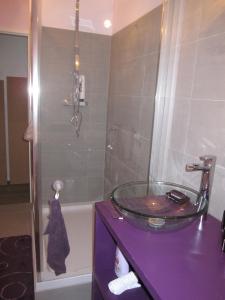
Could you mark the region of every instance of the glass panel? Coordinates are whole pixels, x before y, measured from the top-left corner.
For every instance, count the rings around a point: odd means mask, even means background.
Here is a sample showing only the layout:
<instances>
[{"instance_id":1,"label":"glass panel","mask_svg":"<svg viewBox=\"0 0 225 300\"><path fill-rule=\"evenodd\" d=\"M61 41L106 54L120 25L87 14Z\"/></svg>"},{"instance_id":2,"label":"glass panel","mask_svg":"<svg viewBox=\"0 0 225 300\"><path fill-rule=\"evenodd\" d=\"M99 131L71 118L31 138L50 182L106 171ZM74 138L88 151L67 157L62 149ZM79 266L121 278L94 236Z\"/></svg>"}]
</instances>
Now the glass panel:
<instances>
[{"instance_id":1,"label":"glass panel","mask_svg":"<svg viewBox=\"0 0 225 300\"><path fill-rule=\"evenodd\" d=\"M86 274L90 274L92 262L93 203L107 198L107 194L116 185L133 179L146 180L148 176L148 171L154 110L154 101L160 45L160 30L162 6L157 7L150 11L145 10L141 16L137 16L135 22L128 22L123 29L112 35L108 33L105 29L100 32L98 25L93 21L95 17L93 12L93 19L85 23L81 15L79 39L80 65L79 73L85 77L85 97L80 109L82 113L82 121L78 138L71 122L73 114L73 107L65 104L70 104L70 96L73 90L73 77L75 54L75 34L70 22L74 12L70 9L69 24L59 25L57 17L55 21L50 17L57 15L61 9L56 5L46 14L49 8L45 1L42 8L42 17L43 23L41 27L40 44L40 99L38 111L38 150L37 157L38 167L37 190L38 194L40 229L40 281ZM59 196L69 238L71 251L66 261L67 272L57 277L48 267L46 260L47 238L43 234L48 221L49 209L48 202L55 196L51 185L58 179L63 181L64 187Z\"/></svg>"}]
</instances>

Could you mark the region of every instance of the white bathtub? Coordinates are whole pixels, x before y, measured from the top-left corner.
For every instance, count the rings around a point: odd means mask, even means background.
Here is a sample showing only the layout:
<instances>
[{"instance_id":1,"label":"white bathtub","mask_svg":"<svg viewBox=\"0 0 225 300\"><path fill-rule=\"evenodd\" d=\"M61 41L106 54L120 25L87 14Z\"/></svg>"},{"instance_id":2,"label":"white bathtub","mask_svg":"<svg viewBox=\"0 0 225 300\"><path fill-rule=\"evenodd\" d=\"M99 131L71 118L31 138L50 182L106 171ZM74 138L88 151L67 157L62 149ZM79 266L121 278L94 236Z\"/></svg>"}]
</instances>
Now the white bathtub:
<instances>
[{"instance_id":1,"label":"white bathtub","mask_svg":"<svg viewBox=\"0 0 225 300\"><path fill-rule=\"evenodd\" d=\"M70 246L70 253L66 260L67 273L57 276L54 273L49 267L46 260L47 250L47 236L43 236L43 248L42 271L40 274L40 282L38 282L36 290L39 291L47 289L60 288L58 287L73 285L90 282L91 281L92 265L93 239L93 206L92 202L87 204L66 204L62 205L62 210L68 235ZM45 229L48 221L49 209L48 207L43 207L43 228Z\"/></svg>"}]
</instances>

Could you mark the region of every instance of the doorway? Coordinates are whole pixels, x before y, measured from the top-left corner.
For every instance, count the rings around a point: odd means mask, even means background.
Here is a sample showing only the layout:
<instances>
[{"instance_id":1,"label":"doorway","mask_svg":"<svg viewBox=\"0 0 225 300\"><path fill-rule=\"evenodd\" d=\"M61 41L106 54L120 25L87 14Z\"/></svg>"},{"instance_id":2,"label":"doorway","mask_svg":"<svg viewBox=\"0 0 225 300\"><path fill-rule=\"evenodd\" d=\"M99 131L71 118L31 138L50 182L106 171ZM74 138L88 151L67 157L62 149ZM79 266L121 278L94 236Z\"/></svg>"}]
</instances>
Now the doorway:
<instances>
[{"instance_id":1,"label":"doorway","mask_svg":"<svg viewBox=\"0 0 225 300\"><path fill-rule=\"evenodd\" d=\"M0 33L0 64L1 68L0 75L0 157L0 204L6 205L10 204L29 203L29 146L23 137L25 131L28 125L28 104L27 81L27 50L28 38L25 36L12 35Z\"/></svg>"}]
</instances>

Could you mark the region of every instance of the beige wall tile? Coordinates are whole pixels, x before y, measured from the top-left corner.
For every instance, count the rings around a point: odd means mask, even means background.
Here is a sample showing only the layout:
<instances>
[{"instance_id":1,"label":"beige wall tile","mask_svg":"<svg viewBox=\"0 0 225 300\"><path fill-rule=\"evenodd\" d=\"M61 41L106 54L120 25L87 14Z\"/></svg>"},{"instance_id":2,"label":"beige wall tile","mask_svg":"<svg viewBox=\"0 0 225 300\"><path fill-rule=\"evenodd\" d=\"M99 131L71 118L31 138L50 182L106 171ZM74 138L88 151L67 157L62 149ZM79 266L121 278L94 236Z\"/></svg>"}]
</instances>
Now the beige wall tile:
<instances>
[{"instance_id":1,"label":"beige wall tile","mask_svg":"<svg viewBox=\"0 0 225 300\"><path fill-rule=\"evenodd\" d=\"M207 37L212 35L221 33L225 33L225 4L224 0L202 0L197 2L202 2L202 16L200 32L200 37Z\"/></svg>"},{"instance_id":2,"label":"beige wall tile","mask_svg":"<svg viewBox=\"0 0 225 300\"><path fill-rule=\"evenodd\" d=\"M190 119L189 126L187 129L187 139L186 152L194 156L202 155L207 154L213 154L217 156L217 164L221 165L225 167L225 127L224 119L225 107L225 101L210 101L192 100L190 110Z\"/></svg>"},{"instance_id":3,"label":"beige wall tile","mask_svg":"<svg viewBox=\"0 0 225 300\"><path fill-rule=\"evenodd\" d=\"M196 54L196 50L197 46L195 42L190 44L186 44L178 47L176 50L179 54L179 58L176 66L177 70L176 82L175 91L176 97L191 97L193 79L195 68Z\"/></svg>"},{"instance_id":4,"label":"beige wall tile","mask_svg":"<svg viewBox=\"0 0 225 300\"><path fill-rule=\"evenodd\" d=\"M183 14L181 11L181 18L180 23L181 21L180 27L181 25L181 34L179 43L189 43L195 41L199 38L201 20L202 12L202 8L204 5L204 0L197 0L199 1L193 0L184 0L186 1L182 1L182 6Z\"/></svg>"},{"instance_id":5,"label":"beige wall tile","mask_svg":"<svg viewBox=\"0 0 225 300\"><path fill-rule=\"evenodd\" d=\"M193 98L218 99L225 99L225 93L224 89L225 83L225 34L221 34L199 41L198 44L198 50L197 55L195 76L194 81Z\"/></svg>"}]
</instances>

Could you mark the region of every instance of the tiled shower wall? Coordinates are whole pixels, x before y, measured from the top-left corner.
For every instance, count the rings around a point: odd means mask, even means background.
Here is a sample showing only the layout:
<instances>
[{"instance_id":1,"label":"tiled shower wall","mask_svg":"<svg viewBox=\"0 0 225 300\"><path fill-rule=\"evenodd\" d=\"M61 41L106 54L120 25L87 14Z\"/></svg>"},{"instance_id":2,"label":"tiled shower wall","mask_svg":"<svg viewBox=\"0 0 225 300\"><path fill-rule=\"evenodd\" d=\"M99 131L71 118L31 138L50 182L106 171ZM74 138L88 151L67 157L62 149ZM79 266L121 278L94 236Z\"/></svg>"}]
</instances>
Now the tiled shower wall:
<instances>
[{"instance_id":1,"label":"tiled shower wall","mask_svg":"<svg viewBox=\"0 0 225 300\"><path fill-rule=\"evenodd\" d=\"M108 110L107 127L107 142L105 173L105 195L111 192L112 188L119 184L134 180L147 180L148 176L149 164L154 111L154 98L155 94L160 43L160 31L162 7L161 5L141 18L112 36L110 81Z\"/></svg>"},{"instance_id":2,"label":"tiled shower wall","mask_svg":"<svg viewBox=\"0 0 225 300\"><path fill-rule=\"evenodd\" d=\"M199 188L200 176L199 172L191 173L186 173L184 170L186 162L199 162L198 156L206 154L212 154L217 156L217 163L210 206L210 212L218 218L222 218L222 213L225 208L225 1L221 0L189 0L183 1L182 18L182 23L176 28L181 31L181 37L174 50L178 50L180 56L178 63L174 104L172 130L169 142L168 154L166 167L166 173L163 179L180 183Z\"/></svg>"},{"instance_id":3,"label":"tiled shower wall","mask_svg":"<svg viewBox=\"0 0 225 300\"><path fill-rule=\"evenodd\" d=\"M62 202L84 202L94 200L102 199L104 183L104 165L105 155L106 121L110 57L111 37L102 35L80 32L80 52L81 58L80 69L80 73L85 75L86 83L86 96L87 106L81 108L83 115L79 139L75 135L75 131L70 121L72 114L72 106L63 106L63 100L68 97L72 89L72 74L74 59L74 32L69 30L57 29L42 27L41 50L41 90L39 119L39 159L40 163L39 176L39 185L40 189L39 193L42 203L46 203L53 195L51 188L52 183L57 179L63 180L65 185L61 194Z\"/></svg>"}]
</instances>

